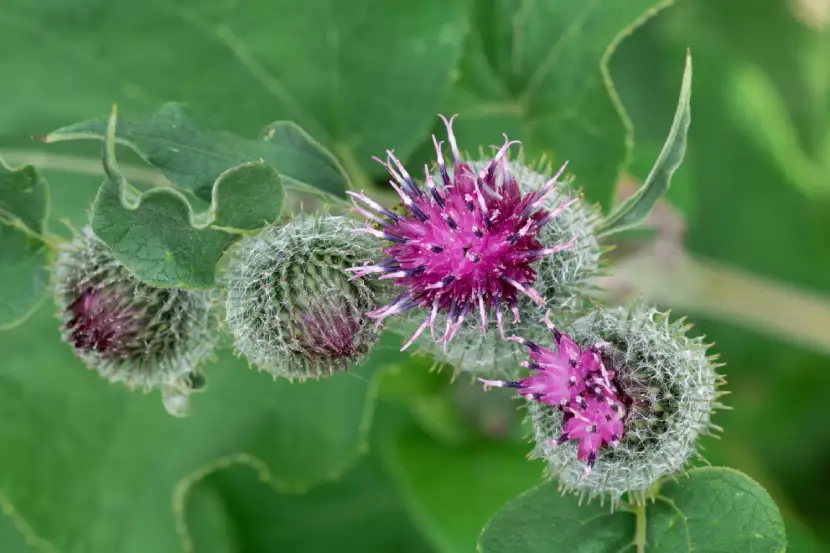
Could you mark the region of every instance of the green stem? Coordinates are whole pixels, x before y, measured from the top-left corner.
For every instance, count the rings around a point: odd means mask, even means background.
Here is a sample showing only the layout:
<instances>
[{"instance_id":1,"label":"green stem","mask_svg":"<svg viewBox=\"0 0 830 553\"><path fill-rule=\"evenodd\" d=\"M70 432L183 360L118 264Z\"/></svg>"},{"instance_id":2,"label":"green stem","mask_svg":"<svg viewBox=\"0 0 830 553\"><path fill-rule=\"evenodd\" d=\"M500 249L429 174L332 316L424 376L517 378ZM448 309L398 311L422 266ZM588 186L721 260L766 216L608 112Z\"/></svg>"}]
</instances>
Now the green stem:
<instances>
[{"instance_id":1,"label":"green stem","mask_svg":"<svg viewBox=\"0 0 830 553\"><path fill-rule=\"evenodd\" d=\"M647 522L646 513L646 507L645 502L642 502L632 505L636 518L636 528L634 540L634 544L636 548L637 553L645 553L646 549Z\"/></svg>"}]
</instances>

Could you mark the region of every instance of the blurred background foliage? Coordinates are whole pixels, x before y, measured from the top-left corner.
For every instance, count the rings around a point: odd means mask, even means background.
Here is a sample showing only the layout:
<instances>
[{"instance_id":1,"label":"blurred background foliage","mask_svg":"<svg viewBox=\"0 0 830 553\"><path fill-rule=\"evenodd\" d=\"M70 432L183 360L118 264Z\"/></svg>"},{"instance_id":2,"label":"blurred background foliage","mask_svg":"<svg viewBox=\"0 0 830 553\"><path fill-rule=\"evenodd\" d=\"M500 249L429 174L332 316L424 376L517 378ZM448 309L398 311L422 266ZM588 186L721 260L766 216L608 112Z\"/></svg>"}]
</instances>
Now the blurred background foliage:
<instances>
[{"instance_id":1,"label":"blurred background foliage","mask_svg":"<svg viewBox=\"0 0 830 553\"><path fill-rule=\"evenodd\" d=\"M516 402L495 392L485 395L448 369L433 371L429 359L394 355L394 339L367 370L340 379L336 390L268 382L226 352L207 372L211 384L186 422L166 418L156 397L128 393L81 369L59 339L49 304L21 327L0 334L0 497L0 552L42 551L217 552L472 552L482 526L501 504L541 480L542 467L523 458L529 449ZM358 187L370 186L379 173L368 158L392 147L416 167L429 158L435 113L459 113L460 144L469 149L500 142L501 131L524 141L528 157L568 158L588 197L610 206L616 172L625 160L625 128L604 88L599 60L617 34L658 3L641 0L272 1L192 0L170 3L99 0L5 0L0 7L0 153L10 164L35 163L52 183L52 230L61 231L63 219L80 228L100 180L97 145L76 143L44 148L28 138L107 111L114 100L123 113L147 113L168 99L188 102L202 123L252 137L274 119L293 119L338 155ZM758 279L784 295L781 306L750 286L729 289L774 326L740 323L741 315L708 309L702 299L690 318L717 345L729 383L731 410L716 415L724 437L703 442L708 461L740 469L764 484L785 514L792 553L830 551L830 425L827 412L830 386L830 327L797 311L806 305L827 314L830 292L830 4L827 0L681 0L657 12L622 41L610 59L610 74L636 134L624 183L644 179L665 138L675 105L686 46L694 55L693 117L687 157L660 212L669 219L670 249L662 263L672 264L672 251ZM137 183L156 177L124 149L121 162ZM690 300L667 293L658 298L665 307L688 307ZM372 414L345 398L378 398ZM719 292L703 283L695 290L701 299Z\"/></svg>"}]
</instances>

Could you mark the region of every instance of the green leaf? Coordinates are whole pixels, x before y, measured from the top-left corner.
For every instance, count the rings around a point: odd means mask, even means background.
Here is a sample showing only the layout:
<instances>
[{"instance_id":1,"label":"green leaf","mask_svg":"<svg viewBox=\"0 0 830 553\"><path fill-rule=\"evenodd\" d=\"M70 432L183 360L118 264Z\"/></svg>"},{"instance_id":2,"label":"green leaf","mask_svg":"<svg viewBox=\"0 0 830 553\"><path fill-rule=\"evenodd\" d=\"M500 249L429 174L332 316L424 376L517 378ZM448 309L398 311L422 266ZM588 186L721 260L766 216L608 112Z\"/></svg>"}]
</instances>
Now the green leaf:
<instances>
[{"instance_id":1,"label":"green leaf","mask_svg":"<svg viewBox=\"0 0 830 553\"><path fill-rule=\"evenodd\" d=\"M691 120L690 102L691 98L692 70L691 54L687 53L680 95L673 122L662 150L655 164L641 188L619 206L600 225L599 232L604 235L608 235L636 227L644 221L658 199L668 190L672 176L682 162L686 150L687 135Z\"/></svg>"},{"instance_id":2,"label":"green leaf","mask_svg":"<svg viewBox=\"0 0 830 553\"><path fill-rule=\"evenodd\" d=\"M520 551L524 553L619 553L634 541L635 517L631 512L619 511L612 513L608 504L602 505L597 501L578 506L576 497L562 495L556 482L547 482L528 491L509 502L496 513L485 526L479 539L478 548L481 553L504 553Z\"/></svg>"},{"instance_id":3,"label":"green leaf","mask_svg":"<svg viewBox=\"0 0 830 553\"><path fill-rule=\"evenodd\" d=\"M241 5L219 0L186 0L179 2L114 0L112 4L65 2L33 4L25 0L6 1L0 21L0 50L19 54L0 61L0 74L21 76L5 80L0 95L0 141L6 146L16 145L32 134L44 134L69 122L100 116L102 107L116 103L128 113L149 112L169 99L189 103L198 122L250 137L271 120L294 121L339 157L358 187L367 186L367 173L381 174L384 169L370 159L393 147L402 158L410 154L425 136L446 93L466 35L469 0L425 0L415 3L375 0L333 1L251 0Z\"/></svg>"},{"instance_id":4,"label":"green leaf","mask_svg":"<svg viewBox=\"0 0 830 553\"><path fill-rule=\"evenodd\" d=\"M413 517L440 553L473 553L476 549L476 540L482 527L493 513L507 500L541 480L543 467L526 459L529 448L527 444L480 442L463 447L448 447L420 432L413 431L387 437L383 453L387 466L397 481L400 491Z\"/></svg>"},{"instance_id":5,"label":"green leaf","mask_svg":"<svg viewBox=\"0 0 830 553\"><path fill-rule=\"evenodd\" d=\"M28 165L15 170L11 169L0 156L0 222L6 224L20 227L34 235L42 235L45 231L45 222L48 216L50 199L48 185L33 166Z\"/></svg>"},{"instance_id":6,"label":"green leaf","mask_svg":"<svg viewBox=\"0 0 830 553\"><path fill-rule=\"evenodd\" d=\"M26 320L40 305L47 290L49 249L44 242L45 222L49 209L49 192L47 183L32 166L26 166L12 171L0 157L0 285L0 329L10 328Z\"/></svg>"},{"instance_id":7,"label":"green leaf","mask_svg":"<svg viewBox=\"0 0 830 553\"><path fill-rule=\"evenodd\" d=\"M193 193L202 200L211 201L215 181L227 170L248 162L263 161L278 168L284 178L286 186L344 197L349 186L347 177L335 158L297 125L290 122L275 122L264 130L259 140L244 139L229 133L203 130L192 117L184 104L167 103L149 116L141 118L120 118L116 134L116 142L126 145L163 173L174 186ZM83 139L105 139L108 117L99 117L53 131L43 139L46 143Z\"/></svg>"},{"instance_id":8,"label":"green leaf","mask_svg":"<svg viewBox=\"0 0 830 553\"><path fill-rule=\"evenodd\" d=\"M192 550L198 553L232 553L241 551L239 544L239 539L229 509L220 493L215 487L207 485L201 480L188 488L186 502L186 513L178 513L179 522L185 524L181 530L185 531L192 545Z\"/></svg>"},{"instance_id":9,"label":"green leaf","mask_svg":"<svg viewBox=\"0 0 830 553\"><path fill-rule=\"evenodd\" d=\"M689 478L666 484L661 488L655 504L648 509L648 530L647 541L651 550L668 553L683 552L731 553L735 551L744 551L752 553L779 553L785 550L786 538L783 520L771 497L758 483L736 470L724 468L700 468L690 472Z\"/></svg>"},{"instance_id":10,"label":"green leaf","mask_svg":"<svg viewBox=\"0 0 830 553\"><path fill-rule=\"evenodd\" d=\"M545 156L557 166L569 159L568 170L577 176L575 183L593 200L606 201L611 198L619 172L627 162L632 144L630 125L618 101L608 69L609 59L623 39L670 2L662 0L636 0L621 2L602 0L537 0L531 3L506 0L477 0L472 32L466 44L457 79L444 107L444 113L460 113L455 129L460 147L475 156L480 146L487 152L488 145L502 142L501 134L506 133L513 139L522 140L526 159L531 162ZM419 161L435 157L431 141L427 141L419 153ZM444 136L443 125L435 126L436 136Z\"/></svg>"},{"instance_id":11,"label":"green leaf","mask_svg":"<svg viewBox=\"0 0 830 553\"><path fill-rule=\"evenodd\" d=\"M183 513L187 489L207 472L236 463L253 467L273 486L285 492L302 491L343 474L365 449L379 373L402 359L397 339L382 341L366 364L352 373L336 375L326 381L291 384L248 369L244 362L223 351L218 364L207 367L208 388L192 397L191 417L176 420L164 412L159 393L139 394L109 384L77 363L67 346L59 342L55 320L43 309L27 325L0 335L3 358L0 375L0 497L5 497L35 534L61 552L75 550L90 553L181 552L177 515Z\"/></svg>"},{"instance_id":12,"label":"green leaf","mask_svg":"<svg viewBox=\"0 0 830 553\"><path fill-rule=\"evenodd\" d=\"M209 475L193 488L193 492L208 489L221 499L235 530L240 550L249 553L277 553L281 552L316 553L433 553L431 549L407 517L396 492L373 456L368 456L336 482L326 483L302 495L279 493L258 478L254 472L243 467L232 467ZM197 505L204 495L188 497L187 518L192 535L194 530L191 518L195 510L204 511L205 507ZM204 549L194 535L195 553L209 553L210 549Z\"/></svg>"},{"instance_id":13,"label":"green leaf","mask_svg":"<svg viewBox=\"0 0 830 553\"><path fill-rule=\"evenodd\" d=\"M639 547L654 553L730 553L737 551L756 553L780 553L784 551L786 540L783 521L769 494L756 482L736 470L723 468L703 468L692 470L677 482L666 483L659 491L655 502L633 509L625 505L613 513L608 505L603 506L597 501L578 507L576 497L560 495L554 482L542 484L508 503L491 519L482 533L479 543L480 553L496 553L518 551L529 553L549 553L554 551L608 553Z\"/></svg>"},{"instance_id":14,"label":"green leaf","mask_svg":"<svg viewBox=\"0 0 830 553\"><path fill-rule=\"evenodd\" d=\"M49 250L45 244L17 228L0 223L0 296L0 329L10 328L24 322L41 304L48 286L49 274L47 267L49 256Z\"/></svg>"},{"instance_id":15,"label":"green leaf","mask_svg":"<svg viewBox=\"0 0 830 553\"><path fill-rule=\"evenodd\" d=\"M114 154L115 113L112 114L104 150L104 165L106 176L93 205L92 229L112 250L115 256L140 280L158 286L176 286L192 288L207 288L214 284L217 264L224 253L240 236L226 231L255 230L277 219L282 209L283 193L281 177L275 169L261 162L247 163L225 171L215 182L210 210L198 222L187 199L178 191L166 188L152 189L140 195L134 192L118 169Z\"/></svg>"}]
</instances>

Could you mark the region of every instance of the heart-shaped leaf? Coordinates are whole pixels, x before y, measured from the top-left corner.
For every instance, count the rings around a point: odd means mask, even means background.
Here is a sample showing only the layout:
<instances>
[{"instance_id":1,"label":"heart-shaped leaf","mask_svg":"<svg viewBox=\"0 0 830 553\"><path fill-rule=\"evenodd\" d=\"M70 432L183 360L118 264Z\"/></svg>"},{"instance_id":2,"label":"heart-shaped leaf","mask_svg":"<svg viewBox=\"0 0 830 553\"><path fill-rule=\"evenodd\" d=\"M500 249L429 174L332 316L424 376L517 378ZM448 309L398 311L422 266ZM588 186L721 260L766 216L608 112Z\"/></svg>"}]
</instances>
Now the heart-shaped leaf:
<instances>
[{"instance_id":1,"label":"heart-shaped leaf","mask_svg":"<svg viewBox=\"0 0 830 553\"><path fill-rule=\"evenodd\" d=\"M628 549L657 553L731 553L737 551L756 553L782 553L786 543L784 525L778 510L768 493L756 482L736 470L723 468L701 468L692 470L678 481L664 484L653 502L634 508L623 505L615 511L597 501L579 506L574 496L562 496L555 482L543 484L523 494L507 504L492 518L482 532L479 542L480 553L504 553L518 551L529 553L585 552L612 553Z\"/></svg>"}]
</instances>

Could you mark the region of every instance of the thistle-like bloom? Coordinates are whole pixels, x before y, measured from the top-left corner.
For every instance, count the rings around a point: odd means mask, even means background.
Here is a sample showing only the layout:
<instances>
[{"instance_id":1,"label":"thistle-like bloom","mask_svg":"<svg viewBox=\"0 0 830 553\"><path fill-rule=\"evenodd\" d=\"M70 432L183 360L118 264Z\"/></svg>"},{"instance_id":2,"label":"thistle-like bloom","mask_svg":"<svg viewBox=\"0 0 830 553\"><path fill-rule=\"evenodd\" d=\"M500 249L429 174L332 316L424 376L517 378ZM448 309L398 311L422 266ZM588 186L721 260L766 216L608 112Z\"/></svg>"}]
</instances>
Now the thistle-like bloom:
<instances>
[{"instance_id":1,"label":"thistle-like bloom","mask_svg":"<svg viewBox=\"0 0 830 553\"><path fill-rule=\"evenodd\" d=\"M537 276L532 264L542 258L573 246L575 240L559 244L541 244L538 239L539 231L577 199L565 201L549 212L543 208L546 199L554 192L565 166L538 190L523 194L515 178L511 175L506 153L512 142L507 139L494 157L476 174L468 163L462 162L452 128L453 119L447 120L442 116L446 126L454 162L451 176L443 160L442 145L433 135L440 175L438 184L425 166L425 189L418 185L391 151L387 151L387 162L380 161L394 178L389 181L409 213L404 216L386 209L362 193L351 193L355 208L368 219L366 227L360 230L392 243L385 251L388 257L375 264L351 268L356 278L377 273L380 279L393 279L395 285L405 289L393 302L367 314L379 323L386 318L417 307L427 309L428 314L403 349L407 349L429 326L434 340L436 319L440 311L446 315L446 324L441 342L448 343L471 312L478 312L483 333L491 312L495 312L498 328L503 333L503 305L513 312L515 321L519 320L519 294L524 294L541 306L545 301L533 286Z\"/></svg>"},{"instance_id":2,"label":"thistle-like bloom","mask_svg":"<svg viewBox=\"0 0 830 553\"><path fill-rule=\"evenodd\" d=\"M711 422L711 414L719 405L717 387L721 379L701 337L687 338L688 326L681 321L671 322L667 315L638 303L630 308L607 309L600 307L571 324L571 337L561 334L547 321L557 346L555 353L522 338L513 338L529 347L532 362L525 364L536 374L518 381L485 381L485 386L514 387L527 399L535 446L532 456L544 459L565 488L587 496L606 495L616 502L624 493L643 498L654 491L654 485L660 478L680 472L696 451L698 437L718 430ZM595 344L582 350L580 344Z\"/></svg>"},{"instance_id":3,"label":"thistle-like bloom","mask_svg":"<svg viewBox=\"0 0 830 553\"><path fill-rule=\"evenodd\" d=\"M544 320L553 335L557 348L555 352L526 339L518 337L508 338L528 346L532 361L522 365L535 372L532 376L516 381L504 381L479 379L487 388L491 386L517 388L520 395L537 402L551 405L563 412L563 430L561 436L549 445L561 445L571 440L578 440L578 458L587 462L586 472L590 472L602 447L607 446L616 447L623 436L626 398L622 395L615 380L616 372L607 370L601 355L603 344L597 344L582 350L571 337L558 331L547 314Z\"/></svg>"}]
</instances>

